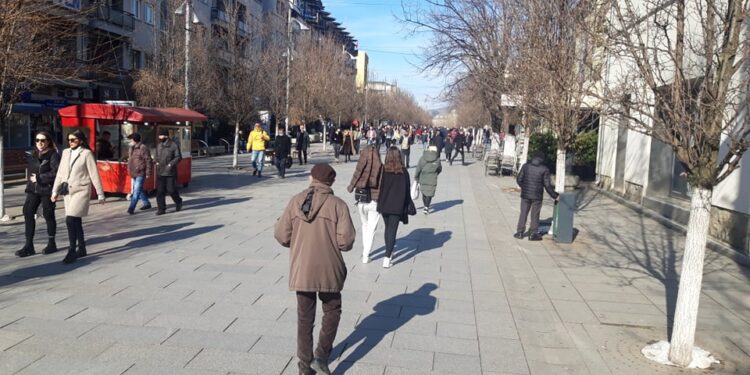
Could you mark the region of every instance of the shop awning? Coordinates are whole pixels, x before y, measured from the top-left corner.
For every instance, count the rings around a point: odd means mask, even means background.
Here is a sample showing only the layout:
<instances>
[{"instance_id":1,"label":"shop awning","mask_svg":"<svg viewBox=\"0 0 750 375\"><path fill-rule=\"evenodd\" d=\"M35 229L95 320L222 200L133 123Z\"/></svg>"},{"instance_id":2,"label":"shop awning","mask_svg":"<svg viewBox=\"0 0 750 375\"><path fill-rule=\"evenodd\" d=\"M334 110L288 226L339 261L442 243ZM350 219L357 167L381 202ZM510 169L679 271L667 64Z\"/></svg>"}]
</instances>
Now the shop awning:
<instances>
[{"instance_id":1,"label":"shop awning","mask_svg":"<svg viewBox=\"0 0 750 375\"><path fill-rule=\"evenodd\" d=\"M191 110L180 108L160 108L138 107L129 107L107 104L81 104L63 108L58 111L59 115L64 118L82 118L123 121L136 122L151 122L155 123L174 122L202 122L208 119L205 115Z\"/></svg>"}]
</instances>

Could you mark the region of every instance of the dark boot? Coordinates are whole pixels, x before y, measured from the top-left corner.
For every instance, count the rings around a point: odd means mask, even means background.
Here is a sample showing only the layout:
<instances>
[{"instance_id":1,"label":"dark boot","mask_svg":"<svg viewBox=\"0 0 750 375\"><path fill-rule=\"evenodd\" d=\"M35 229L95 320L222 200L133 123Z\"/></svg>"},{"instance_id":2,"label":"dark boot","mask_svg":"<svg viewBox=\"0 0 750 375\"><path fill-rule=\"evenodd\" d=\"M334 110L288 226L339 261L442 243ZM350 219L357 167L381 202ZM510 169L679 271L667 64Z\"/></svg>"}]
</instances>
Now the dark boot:
<instances>
[{"instance_id":1,"label":"dark boot","mask_svg":"<svg viewBox=\"0 0 750 375\"><path fill-rule=\"evenodd\" d=\"M541 234L537 233L532 233L534 234L529 235L528 240L531 241L542 241L543 237Z\"/></svg>"},{"instance_id":2,"label":"dark boot","mask_svg":"<svg viewBox=\"0 0 750 375\"><path fill-rule=\"evenodd\" d=\"M54 253L58 251L54 237L52 237L48 239L48 245L42 250L43 254L50 254Z\"/></svg>"},{"instance_id":3,"label":"dark boot","mask_svg":"<svg viewBox=\"0 0 750 375\"><path fill-rule=\"evenodd\" d=\"M77 257L80 258L87 256L87 253L85 243L81 243L83 242L79 243L77 252L76 253Z\"/></svg>"},{"instance_id":4,"label":"dark boot","mask_svg":"<svg viewBox=\"0 0 750 375\"><path fill-rule=\"evenodd\" d=\"M310 365L313 370L315 370L316 374L322 374L329 375L332 373L331 372L326 363L326 362L321 359L317 358L314 358Z\"/></svg>"},{"instance_id":5,"label":"dark boot","mask_svg":"<svg viewBox=\"0 0 750 375\"><path fill-rule=\"evenodd\" d=\"M76 253L75 248L70 248L66 256L63 260L63 264L69 264L74 263L77 259L78 257Z\"/></svg>"},{"instance_id":6,"label":"dark boot","mask_svg":"<svg viewBox=\"0 0 750 375\"><path fill-rule=\"evenodd\" d=\"M517 239L521 239L525 237L525 233L523 231L519 231L512 236Z\"/></svg>"},{"instance_id":7,"label":"dark boot","mask_svg":"<svg viewBox=\"0 0 750 375\"><path fill-rule=\"evenodd\" d=\"M33 244L29 242L29 243L24 244L26 245L21 249L15 252L15 255L22 258L25 257L31 256L36 254L35 251Z\"/></svg>"}]
</instances>

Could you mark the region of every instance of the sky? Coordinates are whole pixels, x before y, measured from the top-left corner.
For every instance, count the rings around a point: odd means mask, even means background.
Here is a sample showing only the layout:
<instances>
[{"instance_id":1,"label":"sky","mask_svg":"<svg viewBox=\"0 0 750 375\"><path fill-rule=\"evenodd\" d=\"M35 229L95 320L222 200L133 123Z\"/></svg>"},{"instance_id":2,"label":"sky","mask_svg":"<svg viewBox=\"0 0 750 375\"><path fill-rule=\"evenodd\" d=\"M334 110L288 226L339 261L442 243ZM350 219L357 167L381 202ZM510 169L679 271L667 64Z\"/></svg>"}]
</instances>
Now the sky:
<instances>
[{"instance_id":1,"label":"sky","mask_svg":"<svg viewBox=\"0 0 750 375\"><path fill-rule=\"evenodd\" d=\"M421 47L428 43L430 37L425 34L411 35L407 29L396 17L402 17L401 0L322 0L324 7L359 43L359 50L368 52L369 58L369 70L376 75L377 80L395 81L400 88L412 93L420 104L426 109L434 109L444 105L437 99L444 85L444 79L420 73L418 66L420 62L418 55Z\"/></svg>"}]
</instances>

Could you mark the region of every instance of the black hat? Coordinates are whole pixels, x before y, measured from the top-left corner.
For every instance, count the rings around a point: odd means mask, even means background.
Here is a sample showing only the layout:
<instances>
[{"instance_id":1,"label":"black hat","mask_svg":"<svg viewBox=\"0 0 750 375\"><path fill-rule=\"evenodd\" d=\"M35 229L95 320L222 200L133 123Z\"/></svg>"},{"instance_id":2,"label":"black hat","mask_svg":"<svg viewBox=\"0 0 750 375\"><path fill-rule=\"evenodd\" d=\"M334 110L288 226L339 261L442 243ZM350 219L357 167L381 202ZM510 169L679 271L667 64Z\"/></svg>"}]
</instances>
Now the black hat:
<instances>
[{"instance_id":1,"label":"black hat","mask_svg":"<svg viewBox=\"0 0 750 375\"><path fill-rule=\"evenodd\" d=\"M131 134L126 138L131 139L136 142L141 142L142 139L140 134L138 133L135 133Z\"/></svg>"},{"instance_id":2,"label":"black hat","mask_svg":"<svg viewBox=\"0 0 750 375\"><path fill-rule=\"evenodd\" d=\"M311 173L312 177L317 181L328 185L332 185L335 181L336 173L334 169L330 165L326 163L320 163L322 164L317 164L312 168Z\"/></svg>"},{"instance_id":3,"label":"black hat","mask_svg":"<svg viewBox=\"0 0 750 375\"><path fill-rule=\"evenodd\" d=\"M158 136L169 136L169 130L165 128L160 129Z\"/></svg>"}]
</instances>

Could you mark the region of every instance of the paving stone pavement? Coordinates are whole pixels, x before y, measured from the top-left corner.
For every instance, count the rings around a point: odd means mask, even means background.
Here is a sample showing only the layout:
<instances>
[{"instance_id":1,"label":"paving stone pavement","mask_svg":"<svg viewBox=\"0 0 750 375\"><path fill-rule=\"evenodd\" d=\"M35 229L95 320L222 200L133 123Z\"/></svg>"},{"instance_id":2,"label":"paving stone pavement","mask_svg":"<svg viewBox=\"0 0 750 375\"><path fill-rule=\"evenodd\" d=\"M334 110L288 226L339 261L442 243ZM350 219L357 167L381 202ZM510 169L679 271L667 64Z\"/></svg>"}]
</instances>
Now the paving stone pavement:
<instances>
[{"instance_id":1,"label":"paving stone pavement","mask_svg":"<svg viewBox=\"0 0 750 375\"><path fill-rule=\"evenodd\" d=\"M399 229L394 268L379 267L383 251L382 222L376 235L374 262L360 263L361 237L346 258L349 274L343 294L344 311L331 365L337 374L654 374L698 373L658 366L645 360L638 351L648 342L666 338L675 302L682 237L592 191L582 195L575 226L579 231L574 245L560 245L549 239L535 243L512 238L520 202L511 177L484 176L482 164L444 166L431 216L420 213ZM63 254L17 259L11 253L22 244L23 224L18 221L0 227L0 374L295 374L296 298L287 289L288 252L272 238L272 227L290 197L306 186L310 166L294 166L283 181L269 168L265 179L227 169L230 157L195 159L193 183L184 192L185 210L156 218L151 211L128 217L124 200L92 206L92 215L84 220L90 255L70 267L59 264ZM750 271L717 254L708 253L696 344L716 353L723 363L703 373L750 374ZM353 197L344 191L355 163L334 164L339 176L333 190L353 204ZM65 243L64 217L59 212L59 243ZM422 147L416 145L411 165L415 165ZM330 160L320 151L312 161ZM551 206L546 205L542 217L551 216ZM44 238L41 217L38 238ZM249 156L241 155L242 162L249 165Z\"/></svg>"}]
</instances>

